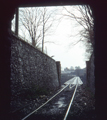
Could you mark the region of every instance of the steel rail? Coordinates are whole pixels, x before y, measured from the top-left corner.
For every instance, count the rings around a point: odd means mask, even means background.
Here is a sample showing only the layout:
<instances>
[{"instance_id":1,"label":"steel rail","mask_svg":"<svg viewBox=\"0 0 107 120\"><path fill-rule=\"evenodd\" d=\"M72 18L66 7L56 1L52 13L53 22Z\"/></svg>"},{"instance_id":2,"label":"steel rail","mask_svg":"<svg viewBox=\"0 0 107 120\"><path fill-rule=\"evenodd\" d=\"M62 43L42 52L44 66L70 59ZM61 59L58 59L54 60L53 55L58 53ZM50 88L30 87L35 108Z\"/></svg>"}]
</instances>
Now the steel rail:
<instances>
[{"instance_id":1,"label":"steel rail","mask_svg":"<svg viewBox=\"0 0 107 120\"><path fill-rule=\"evenodd\" d=\"M23 120L27 119L27 118L37 111L45 105L55 97L67 87L70 85L68 84L57 93L47 101L35 110L30 113L21 120ZM76 85L73 85L70 89L74 87Z\"/></svg>"},{"instance_id":2,"label":"steel rail","mask_svg":"<svg viewBox=\"0 0 107 120\"><path fill-rule=\"evenodd\" d=\"M75 89L72 97L69 105L64 118L63 120L66 120L70 109L75 95L78 85L78 79L77 81L76 88Z\"/></svg>"}]
</instances>

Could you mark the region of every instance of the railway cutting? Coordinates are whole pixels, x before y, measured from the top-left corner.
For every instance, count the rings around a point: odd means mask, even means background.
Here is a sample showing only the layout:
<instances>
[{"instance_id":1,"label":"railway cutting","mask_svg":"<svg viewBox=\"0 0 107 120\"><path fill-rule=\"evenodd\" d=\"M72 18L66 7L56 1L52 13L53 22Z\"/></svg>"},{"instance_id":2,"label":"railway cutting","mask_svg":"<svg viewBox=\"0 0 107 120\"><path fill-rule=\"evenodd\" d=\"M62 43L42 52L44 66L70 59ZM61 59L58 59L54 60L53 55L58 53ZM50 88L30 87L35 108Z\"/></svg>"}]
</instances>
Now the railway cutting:
<instances>
[{"instance_id":1,"label":"railway cutting","mask_svg":"<svg viewBox=\"0 0 107 120\"><path fill-rule=\"evenodd\" d=\"M71 104L70 100L71 101L73 102L73 99L75 95L77 87L83 84L80 78L79 77L75 77L71 79L64 83L63 87L53 96L47 101L39 107L24 117L22 120L36 120L34 119L41 120L57 120L55 119L60 120L64 120L62 119L66 120L68 115L69 115L69 113L68 106L70 110Z\"/></svg>"}]
</instances>

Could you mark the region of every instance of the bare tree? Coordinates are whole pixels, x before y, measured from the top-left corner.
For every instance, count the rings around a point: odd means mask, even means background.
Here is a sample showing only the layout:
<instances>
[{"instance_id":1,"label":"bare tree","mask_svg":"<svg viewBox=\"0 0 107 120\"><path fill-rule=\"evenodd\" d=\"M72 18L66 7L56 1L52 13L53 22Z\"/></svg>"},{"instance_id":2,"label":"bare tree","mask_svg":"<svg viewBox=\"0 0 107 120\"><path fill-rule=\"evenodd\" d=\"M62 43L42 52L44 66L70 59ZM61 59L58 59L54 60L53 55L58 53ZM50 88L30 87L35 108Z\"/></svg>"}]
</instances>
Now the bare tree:
<instances>
[{"instance_id":1,"label":"bare tree","mask_svg":"<svg viewBox=\"0 0 107 120\"><path fill-rule=\"evenodd\" d=\"M93 27L94 25L93 20L93 16L92 11L89 5L81 5L83 6L77 5L79 6L74 6L74 10L78 11L78 14L75 14L74 11L71 10L66 8L67 7L63 7L63 8L65 11L65 13L63 13L63 17L64 16L72 20L75 20L79 26L80 25L82 27L82 31L81 29L78 34L75 36L79 36L81 38L76 41L74 41L72 45L75 45L80 42L84 42L84 43L86 46L86 52L91 53L92 53L94 44L94 36Z\"/></svg>"},{"instance_id":2,"label":"bare tree","mask_svg":"<svg viewBox=\"0 0 107 120\"><path fill-rule=\"evenodd\" d=\"M52 26L55 19L55 17L53 17L53 13L55 13L51 10L52 11L48 11L48 8L44 7L37 7L33 8L28 8L20 9L20 20L21 24L20 22L21 26L22 26L27 30L31 39L32 43L33 46L38 48L41 43L42 43L42 51L44 51L44 40L45 36L49 34L49 31Z\"/></svg>"},{"instance_id":3,"label":"bare tree","mask_svg":"<svg viewBox=\"0 0 107 120\"><path fill-rule=\"evenodd\" d=\"M21 28L23 25L24 29L23 27L24 31L26 29L27 30L32 42L32 44L34 47L38 47L40 43L41 33L41 32L40 28L39 28L42 22L41 21L41 16L39 16L40 10L39 12L39 8L33 9L35 8L24 8L26 9L22 8L24 9L19 9L20 15L20 21L19 19Z\"/></svg>"},{"instance_id":4,"label":"bare tree","mask_svg":"<svg viewBox=\"0 0 107 120\"><path fill-rule=\"evenodd\" d=\"M42 15L41 13L42 17L42 51L44 51L44 40L46 34L47 36L48 31L52 26L55 19L52 15L53 13L52 12L48 13L48 8L44 7L41 11Z\"/></svg>"}]
</instances>

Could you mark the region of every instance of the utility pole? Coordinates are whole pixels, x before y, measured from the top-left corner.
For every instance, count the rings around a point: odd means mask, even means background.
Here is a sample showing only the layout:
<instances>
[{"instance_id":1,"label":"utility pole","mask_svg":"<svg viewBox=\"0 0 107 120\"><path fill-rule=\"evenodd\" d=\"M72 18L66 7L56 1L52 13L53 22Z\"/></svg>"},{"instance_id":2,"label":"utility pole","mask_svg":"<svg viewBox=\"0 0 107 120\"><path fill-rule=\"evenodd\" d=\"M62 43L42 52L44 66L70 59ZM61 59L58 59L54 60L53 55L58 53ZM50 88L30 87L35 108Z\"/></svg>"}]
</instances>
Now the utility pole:
<instances>
[{"instance_id":1,"label":"utility pole","mask_svg":"<svg viewBox=\"0 0 107 120\"><path fill-rule=\"evenodd\" d=\"M44 52L44 25L45 27L44 18L44 14L46 13L43 13L43 32L42 45L42 52ZM43 10L43 12L44 12L44 11Z\"/></svg>"}]
</instances>

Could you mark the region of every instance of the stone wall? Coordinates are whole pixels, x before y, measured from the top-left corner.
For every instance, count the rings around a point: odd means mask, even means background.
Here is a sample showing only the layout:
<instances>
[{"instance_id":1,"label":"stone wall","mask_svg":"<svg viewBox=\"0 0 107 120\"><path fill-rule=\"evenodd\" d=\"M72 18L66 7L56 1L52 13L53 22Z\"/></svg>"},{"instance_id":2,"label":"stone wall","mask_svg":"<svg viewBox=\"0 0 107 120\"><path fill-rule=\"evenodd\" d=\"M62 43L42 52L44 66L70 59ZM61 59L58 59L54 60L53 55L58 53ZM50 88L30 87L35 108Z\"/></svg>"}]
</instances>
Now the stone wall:
<instances>
[{"instance_id":1,"label":"stone wall","mask_svg":"<svg viewBox=\"0 0 107 120\"><path fill-rule=\"evenodd\" d=\"M58 88L59 86L58 76L56 64L55 60L54 60L45 54L38 50L34 48L34 47L23 41L14 35L12 35L11 53L11 82L12 98L14 98L18 96L25 90L29 89L33 86L41 88L45 88L47 90L52 91Z\"/></svg>"},{"instance_id":2,"label":"stone wall","mask_svg":"<svg viewBox=\"0 0 107 120\"><path fill-rule=\"evenodd\" d=\"M94 65L94 54L92 54L90 58L90 59L91 60L86 62L87 68L87 78L86 83L87 85L90 89L93 94L95 94L95 82L94 69L95 68Z\"/></svg>"},{"instance_id":3,"label":"stone wall","mask_svg":"<svg viewBox=\"0 0 107 120\"><path fill-rule=\"evenodd\" d=\"M57 61L56 63L58 76L59 86L60 88L61 84L61 66L60 61Z\"/></svg>"}]
</instances>

